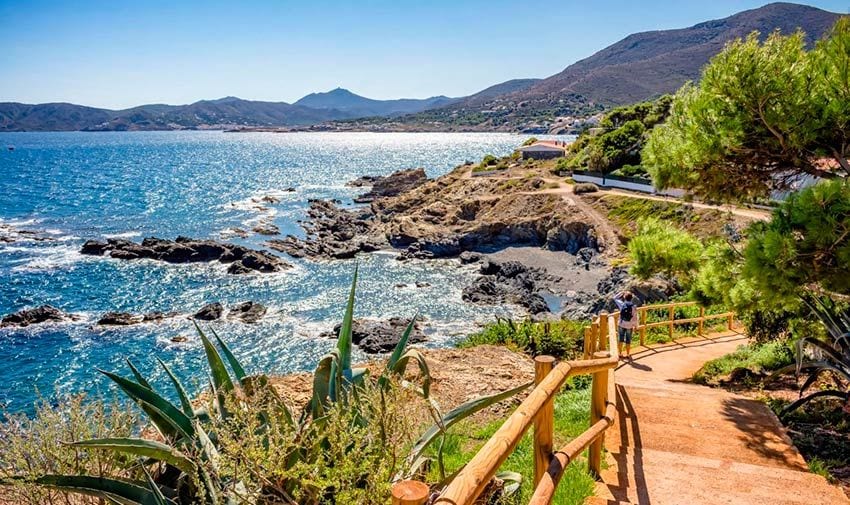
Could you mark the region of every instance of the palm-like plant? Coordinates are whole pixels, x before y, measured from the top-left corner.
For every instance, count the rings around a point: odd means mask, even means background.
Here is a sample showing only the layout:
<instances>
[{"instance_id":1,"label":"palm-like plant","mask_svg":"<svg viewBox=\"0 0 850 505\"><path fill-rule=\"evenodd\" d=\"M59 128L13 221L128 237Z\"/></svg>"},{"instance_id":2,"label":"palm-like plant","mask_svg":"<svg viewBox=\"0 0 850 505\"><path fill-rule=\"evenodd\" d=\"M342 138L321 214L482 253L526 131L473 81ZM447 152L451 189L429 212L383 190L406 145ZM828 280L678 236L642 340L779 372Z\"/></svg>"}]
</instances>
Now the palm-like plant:
<instances>
[{"instance_id":1,"label":"palm-like plant","mask_svg":"<svg viewBox=\"0 0 850 505\"><path fill-rule=\"evenodd\" d=\"M355 412L360 423L367 426L375 420L360 405L358 393L369 378L367 368L352 368L352 331L355 294L358 274L356 268L336 349L320 360L314 373L312 399L297 418L263 374L249 375L222 339L212 330L212 339L196 324L208 363L210 408L195 408L183 384L164 362L159 362L168 377L179 400L179 405L169 401L154 388L131 362L127 360L133 379L100 370L147 415L159 437L94 439L74 442L74 446L85 449L114 451L137 457L136 479L98 477L86 475L42 475L35 483L66 491L91 495L124 505L175 505L183 503L244 503L261 494L258 490L247 489L244 483L223 476L218 466L222 455L214 427L233 419L234 409L255 411L262 434L274 423L285 426L298 439L307 430L318 430L320 441L323 422L330 408L341 406ZM415 323L415 316L405 330L375 384L383 393L396 382L415 391L427 401L434 422L411 447L402 470L396 476L397 480L419 474L430 459L425 454L436 440L444 441L447 428L475 413L526 389L530 384L499 393L474 399L442 415L430 395L431 374L426 360L420 351L406 347ZM321 456L316 454L316 437L303 436L314 446L300 448L284 458L288 468ZM419 371L415 384L403 379L410 361L416 363ZM292 490L284 486L276 490L287 504ZM444 476L443 465L438 450L438 463ZM515 490L519 483L513 482L506 490ZM321 496L322 490L316 490L315 496ZM515 481L516 477L502 476Z\"/></svg>"},{"instance_id":2,"label":"palm-like plant","mask_svg":"<svg viewBox=\"0 0 850 505\"><path fill-rule=\"evenodd\" d=\"M796 341L796 363L779 370L773 376L794 371L798 377L802 374L808 374L799 389L800 397L782 410L783 416L817 398L832 397L841 399L844 403L844 410L850 413L850 309L840 309L834 301L827 297L808 297L803 300L826 328L831 341L828 343L816 338L806 337ZM826 389L805 394L826 372L831 372L839 378L838 389Z\"/></svg>"}]
</instances>

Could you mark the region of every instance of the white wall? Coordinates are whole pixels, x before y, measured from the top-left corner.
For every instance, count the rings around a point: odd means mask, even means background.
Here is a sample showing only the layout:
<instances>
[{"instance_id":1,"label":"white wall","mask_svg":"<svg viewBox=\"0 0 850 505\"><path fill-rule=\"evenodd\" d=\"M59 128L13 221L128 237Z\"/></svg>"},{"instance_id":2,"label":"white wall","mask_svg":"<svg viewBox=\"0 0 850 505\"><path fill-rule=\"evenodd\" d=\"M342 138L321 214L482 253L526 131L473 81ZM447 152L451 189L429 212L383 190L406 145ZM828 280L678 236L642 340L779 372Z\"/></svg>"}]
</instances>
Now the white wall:
<instances>
[{"instance_id":1,"label":"white wall","mask_svg":"<svg viewBox=\"0 0 850 505\"><path fill-rule=\"evenodd\" d=\"M603 181L601 177L583 174L575 171L572 177L576 182L587 183L593 183L601 187L609 187L623 189L645 193L655 194L665 196L670 196L679 198L685 195L685 190L673 188L664 190L658 190L650 183L643 184L629 181L623 181L607 178Z\"/></svg>"}]
</instances>

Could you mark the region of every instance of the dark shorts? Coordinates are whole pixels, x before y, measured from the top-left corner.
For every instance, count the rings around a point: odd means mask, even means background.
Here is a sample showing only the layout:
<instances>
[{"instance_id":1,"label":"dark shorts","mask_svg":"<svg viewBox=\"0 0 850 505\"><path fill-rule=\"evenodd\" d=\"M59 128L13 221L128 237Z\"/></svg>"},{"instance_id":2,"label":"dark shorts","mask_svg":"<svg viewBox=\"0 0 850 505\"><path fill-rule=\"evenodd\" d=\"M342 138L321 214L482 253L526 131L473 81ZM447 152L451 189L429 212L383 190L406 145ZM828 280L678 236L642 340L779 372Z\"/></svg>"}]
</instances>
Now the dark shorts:
<instances>
[{"instance_id":1,"label":"dark shorts","mask_svg":"<svg viewBox=\"0 0 850 505\"><path fill-rule=\"evenodd\" d=\"M633 329L629 328L624 328L620 327L618 333L619 338L619 342L627 344L631 344L632 337L633 333Z\"/></svg>"}]
</instances>

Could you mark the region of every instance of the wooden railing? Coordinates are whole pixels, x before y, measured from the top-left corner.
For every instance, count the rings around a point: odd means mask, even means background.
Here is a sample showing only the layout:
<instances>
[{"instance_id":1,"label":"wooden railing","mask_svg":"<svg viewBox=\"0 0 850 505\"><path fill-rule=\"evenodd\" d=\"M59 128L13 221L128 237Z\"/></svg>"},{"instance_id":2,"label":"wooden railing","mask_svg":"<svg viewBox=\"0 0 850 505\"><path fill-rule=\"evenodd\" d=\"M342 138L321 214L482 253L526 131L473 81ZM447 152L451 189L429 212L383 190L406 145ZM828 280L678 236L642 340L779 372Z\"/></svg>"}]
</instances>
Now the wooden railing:
<instances>
[{"instance_id":1,"label":"wooden railing","mask_svg":"<svg viewBox=\"0 0 850 505\"><path fill-rule=\"evenodd\" d=\"M535 388L497 431L462 469L432 503L436 505L472 505L485 489L499 468L515 448L529 428L533 425L534 467L534 492L529 504L534 505L545 505L550 503L564 471L584 450L588 449L588 465L591 472L598 477L601 468L605 431L614 423L616 412L616 401L614 372L619 360L617 345L618 312L611 314L602 311L585 330L583 359L557 363L552 356L539 356L535 358ZM591 425L587 430L560 449L554 450L554 399L569 377L592 374ZM647 328L666 325L672 330L674 324L698 322L701 335L704 321L727 317L729 328L733 325L734 313L728 313L706 316L701 307L700 317L675 320L675 308L695 306L695 301L640 307L638 311L642 343ZM429 486L417 481L402 481L393 486L393 505L424 505L429 498ZM668 309L669 319L659 322L646 323L647 311Z\"/></svg>"},{"instance_id":2,"label":"wooden railing","mask_svg":"<svg viewBox=\"0 0 850 505\"><path fill-rule=\"evenodd\" d=\"M669 338L673 339L675 325L693 323L697 323L697 334L701 336L704 334L704 325L705 321L720 319L727 319L727 329L733 329L735 312L727 312L716 314L706 315L704 307L699 305L699 316L688 318L676 319L676 309L679 308L698 306L698 302L678 302L674 303L641 306L637 308L639 320L638 331L641 345L645 345L647 329L658 327L668 327ZM667 313L667 318L663 320L647 323L647 313L666 309Z\"/></svg>"}]
</instances>

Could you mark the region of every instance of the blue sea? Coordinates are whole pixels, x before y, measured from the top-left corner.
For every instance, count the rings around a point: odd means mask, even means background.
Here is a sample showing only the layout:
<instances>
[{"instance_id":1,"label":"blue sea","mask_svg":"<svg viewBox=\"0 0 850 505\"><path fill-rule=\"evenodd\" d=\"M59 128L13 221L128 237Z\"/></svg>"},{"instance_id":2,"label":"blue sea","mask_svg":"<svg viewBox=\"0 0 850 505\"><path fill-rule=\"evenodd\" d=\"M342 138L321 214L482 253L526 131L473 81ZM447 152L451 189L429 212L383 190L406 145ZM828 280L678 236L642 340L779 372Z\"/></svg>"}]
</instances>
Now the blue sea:
<instances>
[{"instance_id":1,"label":"blue sea","mask_svg":"<svg viewBox=\"0 0 850 505\"><path fill-rule=\"evenodd\" d=\"M0 233L19 238L13 243L0 243L0 315L45 304L82 316L79 321L0 330L0 405L10 411L31 411L34 400L67 393L108 392L108 385L95 369L128 371L123 359L130 358L158 385L165 379L154 358L160 357L197 391L206 383L202 348L190 321L185 316L158 323L116 328L96 327L94 323L105 311L193 313L205 304L218 301L227 306L251 299L270 308L263 321L252 325L225 321L211 323L250 370L280 373L309 370L336 342L317 337L341 319L355 261L317 262L287 258L296 268L276 274L232 276L218 263L177 265L86 256L77 252L84 240L120 237L137 241L149 236L173 239L179 235L228 241L263 249L264 236L233 237L229 233L236 228L248 230L261 221L274 222L284 234L304 235L298 221L304 219L308 198L337 198L347 205L363 189L346 187L344 183L362 175L385 175L404 168L424 167L430 176L439 176L467 160L480 160L485 154L506 155L526 138L512 134L376 133L229 133L215 132L0 133ZM514 311L511 307L472 307L461 301L461 289L475 273L453 261L399 262L388 252L358 257L362 273L355 315L361 317L424 316L431 346L447 346L496 314ZM41 241L17 234L23 230L36 232ZM273 205L261 200L265 195L280 200ZM171 342L175 336L189 337L186 342Z\"/></svg>"}]
</instances>

